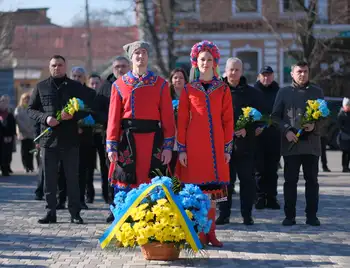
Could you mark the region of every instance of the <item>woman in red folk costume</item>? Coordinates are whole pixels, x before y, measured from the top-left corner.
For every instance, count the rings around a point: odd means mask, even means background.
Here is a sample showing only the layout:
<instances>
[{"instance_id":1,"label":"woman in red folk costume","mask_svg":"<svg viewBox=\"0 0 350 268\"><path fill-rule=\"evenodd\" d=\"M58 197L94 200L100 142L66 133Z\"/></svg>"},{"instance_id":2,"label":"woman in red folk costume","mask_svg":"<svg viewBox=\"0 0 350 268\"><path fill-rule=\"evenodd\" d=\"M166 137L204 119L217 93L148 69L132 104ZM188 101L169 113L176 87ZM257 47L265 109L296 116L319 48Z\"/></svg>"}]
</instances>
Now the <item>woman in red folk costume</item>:
<instances>
[{"instance_id":1,"label":"woman in red folk costume","mask_svg":"<svg viewBox=\"0 0 350 268\"><path fill-rule=\"evenodd\" d=\"M113 178L111 182L116 190L127 190L138 186L142 183L149 183L152 176L152 172L158 169L164 172L171 159L175 136L175 127L171 97L168 83L162 78L147 70L148 58L150 47L148 43L139 41L123 46L123 49L128 53L133 65L133 69L112 84L107 132L107 140L106 145L109 158L111 162L109 178Z\"/></svg>"},{"instance_id":2,"label":"woman in red folk costume","mask_svg":"<svg viewBox=\"0 0 350 268\"><path fill-rule=\"evenodd\" d=\"M194 45L191 52L191 60L192 66L190 78L190 83L185 86L181 93L178 112L178 117L177 142L179 154L179 162L176 169L176 174L183 183L190 183L198 185L205 192L211 195L212 205L207 217L213 221L208 235L200 234L200 239L204 245L210 243L210 245L222 248L223 244L216 238L215 229L215 224L216 202L225 200L227 196L226 188L230 180L228 163L232 152L234 124L231 96L228 86L219 79L218 69L218 65L220 54L216 45L208 41L203 41Z\"/></svg>"}]
</instances>

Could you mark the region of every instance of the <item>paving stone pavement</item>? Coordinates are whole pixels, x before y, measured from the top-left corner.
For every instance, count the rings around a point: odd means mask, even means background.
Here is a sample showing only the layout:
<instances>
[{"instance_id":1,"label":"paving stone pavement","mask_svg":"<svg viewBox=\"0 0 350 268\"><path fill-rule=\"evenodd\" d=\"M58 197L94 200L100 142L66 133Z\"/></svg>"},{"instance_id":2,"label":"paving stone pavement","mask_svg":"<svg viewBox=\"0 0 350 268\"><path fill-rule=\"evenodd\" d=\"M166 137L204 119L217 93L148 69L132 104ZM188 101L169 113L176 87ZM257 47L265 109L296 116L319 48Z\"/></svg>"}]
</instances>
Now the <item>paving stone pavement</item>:
<instances>
[{"instance_id":1,"label":"paving stone pavement","mask_svg":"<svg viewBox=\"0 0 350 268\"><path fill-rule=\"evenodd\" d=\"M305 225L304 209L305 205L304 196L304 183L302 178L299 183L298 194L297 225L290 227L280 226L283 219L283 211L274 211L270 210L254 211L254 215L256 224L252 226L245 226L241 224L238 195L234 195L234 206L231 220L231 224L218 228L217 235L224 243L224 247L220 249L208 248L202 255L193 257L181 253L181 260L170 263L166 262L145 261L139 248L131 250L120 249L112 250L101 250L98 243L98 238L109 225L104 222L108 212L107 205L103 204L98 176L94 179L97 192L97 199L95 203L89 206L89 210L82 211L82 216L87 223L83 225L69 224L69 214L67 210L58 211L58 224L44 225L37 224L37 219L44 215L44 201L34 201L34 193L37 177L33 175L27 175L22 172L18 152L14 156L13 168L17 175L9 177L0 177L0 267L121 267L125 268L188 267L294 267L350 267L350 174L340 173L340 152L328 152L332 173L320 173L320 200L319 217L322 224L319 228ZM283 205L282 186L283 179L280 175L279 188L279 199Z\"/></svg>"}]
</instances>

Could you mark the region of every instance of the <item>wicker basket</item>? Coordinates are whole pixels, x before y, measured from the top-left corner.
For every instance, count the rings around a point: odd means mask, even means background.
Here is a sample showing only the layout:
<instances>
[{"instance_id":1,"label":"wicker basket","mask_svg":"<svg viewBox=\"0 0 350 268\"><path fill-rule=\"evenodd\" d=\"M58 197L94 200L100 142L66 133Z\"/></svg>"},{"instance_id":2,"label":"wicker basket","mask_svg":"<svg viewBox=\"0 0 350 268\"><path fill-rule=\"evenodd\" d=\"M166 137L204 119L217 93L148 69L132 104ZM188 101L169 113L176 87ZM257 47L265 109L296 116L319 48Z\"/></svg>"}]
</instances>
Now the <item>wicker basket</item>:
<instances>
[{"instance_id":1,"label":"wicker basket","mask_svg":"<svg viewBox=\"0 0 350 268\"><path fill-rule=\"evenodd\" d=\"M180 250L172 243L167 244L163 244L158 242L152 242L154 243L149 243L142 246L141 247L142 252L146 260L160 260L167 261L176 260L179 258Z\"/></svg>"}]
</instances>

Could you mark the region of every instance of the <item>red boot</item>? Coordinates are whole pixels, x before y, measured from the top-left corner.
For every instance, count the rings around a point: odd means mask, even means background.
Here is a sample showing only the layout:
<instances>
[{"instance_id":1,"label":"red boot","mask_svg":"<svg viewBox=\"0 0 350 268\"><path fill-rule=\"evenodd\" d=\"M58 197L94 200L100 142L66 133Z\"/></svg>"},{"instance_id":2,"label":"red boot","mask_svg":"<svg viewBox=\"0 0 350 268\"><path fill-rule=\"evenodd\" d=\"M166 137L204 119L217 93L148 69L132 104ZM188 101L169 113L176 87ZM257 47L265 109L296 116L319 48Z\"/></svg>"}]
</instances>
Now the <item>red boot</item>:
<instances>
[{"instance_id":1,"label":"red boot","mask_svg":"<svg viewBox=\"0 0 350 268\"><path fill-rule=\"evenodd\" d=\"M209 243L214 247L223 247L223 243L219 241L216 237L215 231L216 227L215 221L216 215L216 209L211 207L208 213L208 219L212 220L212 222L209 233L207 235L208 243Z\"/></svg>"},{"instance_id":2,"label":"red boot","mask_svg":"<svg viewBox=\"0 0 350 268\"><path fill-rule=\"evenodd\" d=\"M207 245L208 243L208 239L206 235L205 236L204 232L200 232L202 233L199 233L199 239L202 244L203 245Z\"/></svg>"}]
</instances>

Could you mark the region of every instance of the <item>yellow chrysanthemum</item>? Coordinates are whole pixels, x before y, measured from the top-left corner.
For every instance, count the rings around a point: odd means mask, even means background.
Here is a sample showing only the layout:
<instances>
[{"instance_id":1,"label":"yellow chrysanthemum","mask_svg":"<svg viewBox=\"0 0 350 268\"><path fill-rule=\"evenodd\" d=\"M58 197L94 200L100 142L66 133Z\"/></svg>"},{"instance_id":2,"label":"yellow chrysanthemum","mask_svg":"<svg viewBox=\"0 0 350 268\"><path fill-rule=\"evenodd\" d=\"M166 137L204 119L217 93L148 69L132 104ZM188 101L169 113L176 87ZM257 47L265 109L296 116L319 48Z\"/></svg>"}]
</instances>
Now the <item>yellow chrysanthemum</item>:
<instances>
[{"instance_id":1,"label":"yellow chrysanthemum","mask_svg":"<svg viewBox=\"0 0 350 268\"><path fill-rule=\"evenodd\" d=\"M242 108L244 118L245 117L249 117L249 115L251 111L252 108L250 107L245 107L247 108Z\"/></svg>"},{"instance_id":2,"label":"yellow chrysanthemum","mask_svg":"<svg viewBox=\"0 0 350 268\"><path fill-rule=\"evenodd\" d=\"M75 97L73 101L75 102L73 103L74 109L75 111L79 111L79 104L77 99Z\"/></svg>"},{"instance_id":3,"label":"yellow chrysanthemum","mask_svg":"<svg viewBox=\"0 0 350 268\"><path fill-rule=\"evenodd\" d=\"M187 210L185 211L187 215L189 218L190 219L194 218L193 217L193 213L192 215L191 211Z\"/></svg>"},{"instance_id":4,"label":"yellow chrysanthemum","mask_svg":"<svg viewBox=\"0 0 350 268\"><path fill-rule=\"evenodd\" d=\"M157 200L157 204L162 205L166 205L164 204L168 203L168 200L164 198L162 199Z\"/></svg>"},{"instance_id":5,"label":"yellow chrysanthemum","mask_svg":"<svg viewBox=\"0 0 350 268\"><path fill-rule=\"evenodd\" d=\"M317 111L313 113L312 116L315 120L318 120L321 115L321 112L319 111Z\"/></svg>"}]
</instances>

